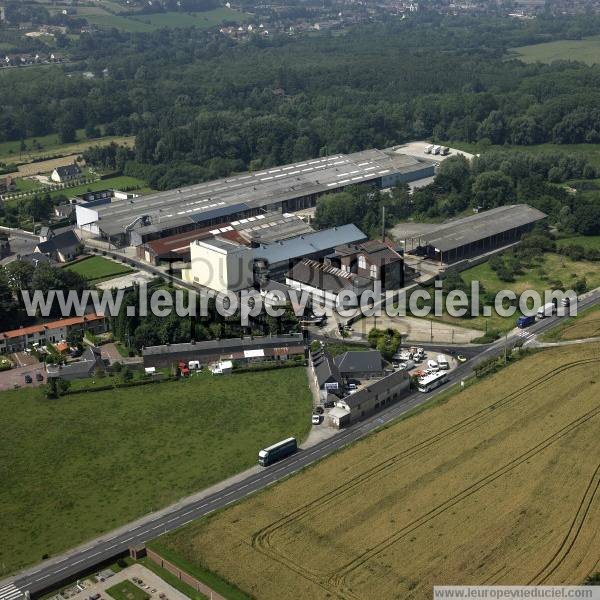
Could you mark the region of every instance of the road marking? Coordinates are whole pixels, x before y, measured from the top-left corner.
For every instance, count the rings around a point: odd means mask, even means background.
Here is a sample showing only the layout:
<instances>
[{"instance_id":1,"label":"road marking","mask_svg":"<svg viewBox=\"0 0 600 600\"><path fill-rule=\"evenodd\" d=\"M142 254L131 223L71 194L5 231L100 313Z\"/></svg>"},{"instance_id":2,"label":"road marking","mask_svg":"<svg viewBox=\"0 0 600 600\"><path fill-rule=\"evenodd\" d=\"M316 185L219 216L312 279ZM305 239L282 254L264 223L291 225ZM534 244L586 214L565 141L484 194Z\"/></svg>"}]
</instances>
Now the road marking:
<instances>
[{"instance_id":1,"label":"road marking","mask_svg":"<svg viewBox=\"0 0 600 600\"><path fill-rule=\"evenodd\" d=\"M0 600L15 600L24 596L23 592L13 584L11 583L0 588Z\"/></svg>"}]
</instances>

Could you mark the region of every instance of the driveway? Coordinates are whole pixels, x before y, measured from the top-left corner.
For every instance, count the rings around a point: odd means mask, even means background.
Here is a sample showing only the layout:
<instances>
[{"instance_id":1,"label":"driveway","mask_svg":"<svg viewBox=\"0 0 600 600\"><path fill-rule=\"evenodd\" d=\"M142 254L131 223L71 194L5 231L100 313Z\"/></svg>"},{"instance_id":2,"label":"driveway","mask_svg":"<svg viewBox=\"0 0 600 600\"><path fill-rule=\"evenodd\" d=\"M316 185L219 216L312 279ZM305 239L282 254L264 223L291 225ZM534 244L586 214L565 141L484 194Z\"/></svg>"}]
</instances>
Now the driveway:
<instances>
[{"instance_id":1,"label":"driveway","mask_svg":"<svg viewBox=\"0 0 600 600\"><path fill-rule=\"evenodd\" d=\"M17 385L21 387L38 387L46 383L46 377L45 364L37 362L36 364L32 365L14 368L8 371L0 372L0 391L13 389ZM43 382L37 382L35 377L36 373L41 373L43 377ZM31 376L33 381L30 385L25 382L25 377L28 373Z\"/></svg>"}]
</instances>

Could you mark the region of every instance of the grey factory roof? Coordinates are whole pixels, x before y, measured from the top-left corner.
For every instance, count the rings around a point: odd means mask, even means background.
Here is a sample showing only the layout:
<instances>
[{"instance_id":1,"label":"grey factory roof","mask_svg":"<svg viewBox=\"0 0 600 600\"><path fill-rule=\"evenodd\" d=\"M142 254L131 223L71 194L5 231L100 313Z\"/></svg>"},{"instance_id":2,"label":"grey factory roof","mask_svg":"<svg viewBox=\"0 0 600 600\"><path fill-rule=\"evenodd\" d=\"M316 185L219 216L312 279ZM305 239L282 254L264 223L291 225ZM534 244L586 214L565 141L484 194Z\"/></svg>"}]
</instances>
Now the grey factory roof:
<instances>
[{"instance_id":1,"label":"grey factory roof","mask_svg":"<svg viewBox=\"0 0 600 600\"><path fill-rule=\"evenodd\" d=\"M266 245L262 245L254 250L254 258L263 259L272 265L285 261L326 251L340 245L365 240L366 236L354 223L319 231Z\"/></svg>"},{"instance_id":2,"label":"grey factory roof","mask_svg":"<svg viewBox=\"0 0 600 600\"><path fill-rule=\"evenodd\" d=\"M270 336L247 338L235 338L214 340L153 346L142 349L142 356L160 355L165 354L196 353L199 355L203 353L211 353L221 354L255 348L285 347L303 345L305 344L302 334L288 334L290 335Z\"/></svg>"},{"instance_id":3,"label":"grey factory roof","mask_svg":"<svg viewBox=\"0 0 600 600\"><path fill-rule=\"evenodd\" d=\"M439 251L448 251L521 226L534 223L545 218L546 214L525 204L503 206L482 212L471 216L456 220L429 233L421 236L422 240Z\"/></svg>"},{"instance_id":4,"label":"grey factory roof","mask_svg":"<svg viewBox=\"0 0 600 600\"><path fill-rule=\"evenodd\" d=\"M149 223L135 228L142 233L156 232L169 228L204 222L210 219L264 206L307 195L335 190L345 186L369 181L394 173L410 173L431 165L430 161L388 151L374 149L352 154L339 154L243 174L173 190L152 194L97 207L101 230L109 235L121 234L139 218L145 215L150 216Z\"/></svg>"},{"instance_id":5,"label":"grey factory roof","mask_svg":"<svg viewBox=\"0 0 600 600\"><path fill-rule=\"evenodd\" d=\"M381 353L375 350L369 350L365 351L348 351L335 357L334 361L340 372L344 375L358 373L375 373L383 371L383 361Z\"/></svg>"}]
</instances>

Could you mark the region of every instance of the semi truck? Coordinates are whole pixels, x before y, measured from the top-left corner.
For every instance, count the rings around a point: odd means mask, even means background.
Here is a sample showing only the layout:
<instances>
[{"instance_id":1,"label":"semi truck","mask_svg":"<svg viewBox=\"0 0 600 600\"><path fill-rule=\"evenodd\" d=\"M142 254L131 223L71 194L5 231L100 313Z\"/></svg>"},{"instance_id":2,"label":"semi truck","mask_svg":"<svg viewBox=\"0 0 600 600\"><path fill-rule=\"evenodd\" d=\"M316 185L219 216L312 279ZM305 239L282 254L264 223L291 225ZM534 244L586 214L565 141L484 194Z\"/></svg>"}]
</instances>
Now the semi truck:
<instances>
[{"instance_id":1,"label":"semi truck","mask_svg":"<svg viewBox=\"0 0 600 600\"><path fill-rule=\"evenodd\" d=\"M537 314L538 318L542 319L546 317L549 317L555 314L556 310L556 305L552 302L544 305L539 309Z\"/></svg>"},{"instance_id":2,"label":"semi truck","mask_svg":"<svg viewBox=\"0 0 600 600\"><path fill-rule=\"evenodd\" d=\"M441 151L441 147L439 145L435 145L432 150L432 154L437 155L439 155Z\"/></svg>"},{"instance_id":3,"label":"semi truck","mask_svg":"<svg viewBox=\"0 0 600 600\"><path fill-rule=\"evenodd\" d=\"M432 144L427 146L426 147L424 151L425 154L431 154L434 147Z\"/></svg>"},{"instance_id":4,"label":"semi truck","mask_svg":"<svg viewBox=\"0 0 600 600\"><path fill-rule=\"evenodd\" d=\"M258 461L261 466L267 466L292 454L297 451L297 441L293 436L259 451L258 457Z\"/></svg>"}]
</instances>

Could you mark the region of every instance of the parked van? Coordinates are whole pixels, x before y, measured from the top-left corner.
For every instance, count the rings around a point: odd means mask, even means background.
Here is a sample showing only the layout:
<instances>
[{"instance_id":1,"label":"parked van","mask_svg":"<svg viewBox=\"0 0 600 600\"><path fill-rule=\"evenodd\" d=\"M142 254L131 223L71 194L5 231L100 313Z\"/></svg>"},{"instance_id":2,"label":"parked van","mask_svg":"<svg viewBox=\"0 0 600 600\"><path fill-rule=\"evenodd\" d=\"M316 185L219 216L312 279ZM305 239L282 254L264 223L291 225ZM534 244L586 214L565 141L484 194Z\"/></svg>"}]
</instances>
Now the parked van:
<instances>
[{"instance_id":1,"label":"parked van","mask_svg":"<svg viewBox=\"0 0 600 600\"><path fill-rule=\"evenodd\" d=\"M449 370L450 366L448 360L446 356L442 354L441 354L437 356L437 362L440 370Z\"/></svg>"},{"instance_id":2,"label":"parked van","mask_svg":"<svg viewBox=\"0 0 600 600\"><path fill-rule=\"evenodd\" d=\"M438 363L434 360L428 360L427 365L427 366L430 371L435 372L439 371L440 368Z\"/></svg>"},{"instance_id":3,"label":"parked van","mask_svg":"<svg viewBox=\"0 0 600 600\"><path fill-rule=\"evenodd\" d=\"M431 154L434 146L431 144L426 147L424 151L425 154Z\"/></svg>"}]
</instances>

